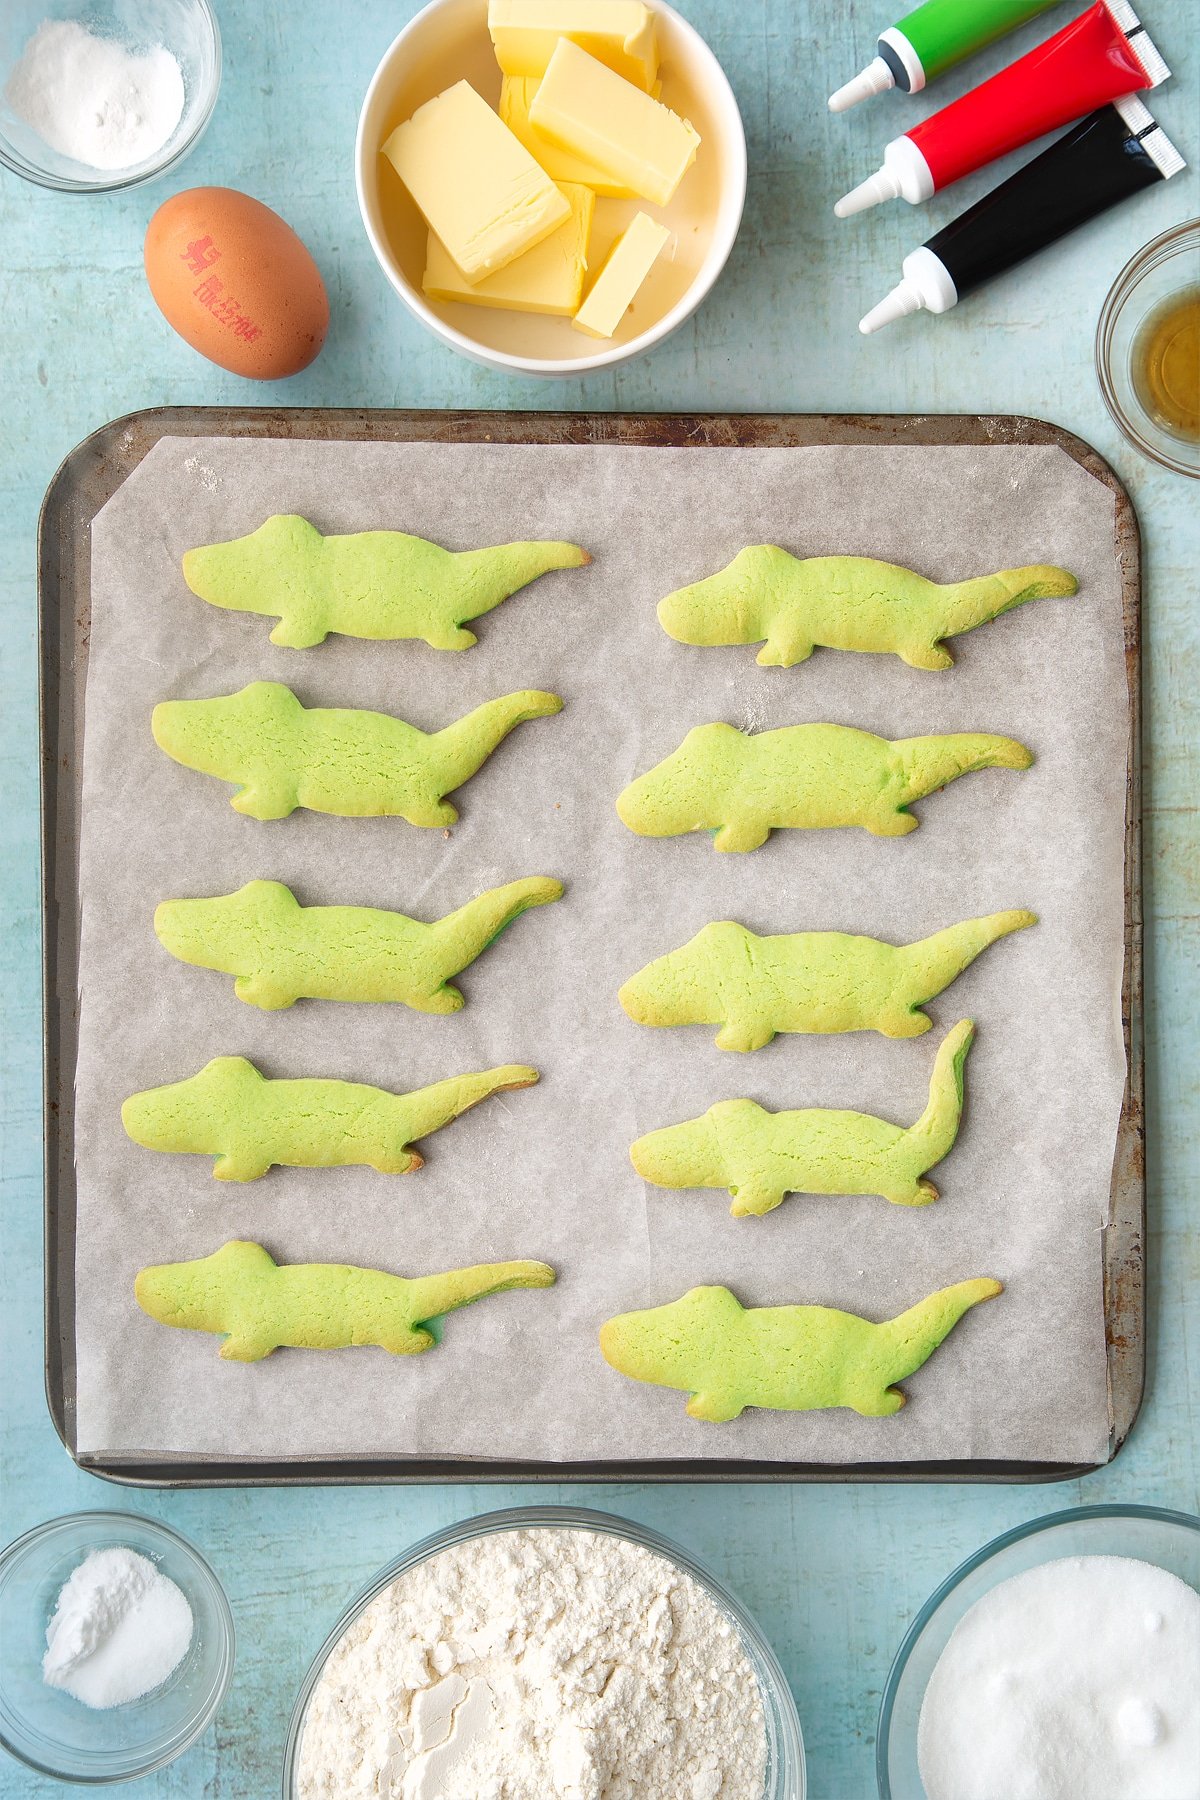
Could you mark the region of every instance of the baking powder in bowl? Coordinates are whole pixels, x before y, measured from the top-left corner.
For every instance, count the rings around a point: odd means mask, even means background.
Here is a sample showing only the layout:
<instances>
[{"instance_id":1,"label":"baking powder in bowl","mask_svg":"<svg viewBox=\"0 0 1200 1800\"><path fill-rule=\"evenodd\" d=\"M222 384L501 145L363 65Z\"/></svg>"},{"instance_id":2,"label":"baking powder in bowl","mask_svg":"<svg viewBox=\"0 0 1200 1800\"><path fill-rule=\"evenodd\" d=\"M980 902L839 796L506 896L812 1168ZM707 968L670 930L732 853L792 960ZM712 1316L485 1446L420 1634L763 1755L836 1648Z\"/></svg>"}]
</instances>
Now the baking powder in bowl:
<instances>
[{"instance_id":1,"label":"baking powder in bowl","mask_svg":"<svg viewBox=\"0 0 1200 1800\"><path fill-rule=\"evenodd\" d=\"M918 1730L918 1768L929 1800L1200 1800L1200 1596L1182 1580L1155 1565L1129 1558L1095 1555L1054 1560L1004 1581L972 1606L954 1630L931 1675L923 1701Z\"/></svg>"},{"instance_id":2,"label":"baking powder in bowl","mask_svg":"<svg viewBox=\"0 0 1200 1800\"><path fill-rule=\"evenodd\" d=\"M298 1766L299 1800L614 1800L762 1800L767 1746L762 1694L735 1625L698 1583L663 1557L622 1539L584 1530L550 1527L497 1532L446 1549L400 1576L361 1613L329 1655L306 1712Z\"/></svg>"},{"instance_id":3,"label":"baking powder in bowl","mask_svg":"<svg viewBox=\"0 0 1200 1800\"><path fill-rule=\"evenodd\" d=\"M62 1688L89 1707L103 1709L126 1704L158 1688L181 1662L191 1643L194 1617L185 1594L147 1557L123 1546L93 1550L75 1569L60 1592L46 1632L47 1647L43 1660L43 1678L48 1685Z\"/></svg>"}]
</instances>

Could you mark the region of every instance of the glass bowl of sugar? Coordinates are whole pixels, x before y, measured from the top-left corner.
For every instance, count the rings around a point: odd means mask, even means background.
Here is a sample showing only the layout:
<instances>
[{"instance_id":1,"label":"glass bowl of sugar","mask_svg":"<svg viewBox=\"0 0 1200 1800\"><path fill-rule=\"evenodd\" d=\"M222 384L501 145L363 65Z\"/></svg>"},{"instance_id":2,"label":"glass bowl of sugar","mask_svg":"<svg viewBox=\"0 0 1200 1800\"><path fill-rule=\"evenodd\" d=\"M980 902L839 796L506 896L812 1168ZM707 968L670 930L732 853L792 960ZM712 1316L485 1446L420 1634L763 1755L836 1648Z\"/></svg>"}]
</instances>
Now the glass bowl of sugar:
<instances>
[{"instance_id":1,"label":"glass bowl of sugar","mask_svg":"<svg viewBox=\"0 0 1200 1800\"><path fill-rule=\"evenodd\" d=\"M1069 1797L1103 1793L1108 1800L1152 1793L1160 1800L1192 1796L1200 1751L1200 1518L1150 1506L1105 1504L1072 1509L1030 1521L994 1539L954 1571L922 1607L900 1646L884 1689L877 1740L876 1769L880 1800L1010 1800L1017 1792Z\"/></svg>"},{"instance_id":2,"label":"glass bowl of sugar","mask_svg":"<svg viewBox=\"0 0 1200 1800\"><path fill-rule=\"evenodd\" d=\"M0 1553L0 1745L29 1767L61 1780L97 1785L134 1779L164 1767L194 1743L209 1726L228 1688L234 1661L234 1628L228 1601L215 1574L197 1550L173 1530L147 1517L97 1510L53 1519L26 1533Z\"/></svg>"},{"instance_id":3,"label":"glass bowl of sugar","mask_svg":"<svg viewBox=\"0 0 1200 1800\"><path fill-rule=\"evenodd\" d=\"M0 9L0 164L37 185L72 193L99 193L127 188L154 179L177 165L199 141L215 106L221 80L221 40L210 0L100 0L65 6L52 0L5 0Z\"/></svg>"}]
</instances>

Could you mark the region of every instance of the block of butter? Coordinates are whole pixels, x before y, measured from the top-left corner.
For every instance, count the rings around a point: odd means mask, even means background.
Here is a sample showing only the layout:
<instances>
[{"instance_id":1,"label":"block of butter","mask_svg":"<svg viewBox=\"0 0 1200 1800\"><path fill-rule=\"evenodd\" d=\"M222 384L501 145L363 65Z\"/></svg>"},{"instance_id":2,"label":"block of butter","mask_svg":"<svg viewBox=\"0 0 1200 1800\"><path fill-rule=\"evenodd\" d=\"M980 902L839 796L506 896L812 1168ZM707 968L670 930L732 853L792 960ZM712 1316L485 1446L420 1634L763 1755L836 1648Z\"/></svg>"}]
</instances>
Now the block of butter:
<instances>
[{"instance_id":1,"label":"block of butter","mask_svg":"<svg viewBox=\"0 0 1200 1800\"><path fill-rule=\"evenodd\" d=\"M608 338L614 334L670 235L666 227L640 211L614 246L573 320L575 328L595 337Z\"/></svg>"},{"instance_id":2,"label":"block of butter","mask_svg":"<svg viewBox=\"0 0 1200 1800\"><path fill-rule=\"evenodd\" d=\"M601 196L628 199L637 197L631 189L611 179L607 172L585 159L560 148L535 130L529 121L529 111L540 77L507 76L502 77L499 107L500 117L529 151L556 184L582 183Z\"/></svg>"},{"instance_id":3,"label":"block of butter","mask_svg":"<svg viewBox=\"0 0 1200 1800\"><path fill-rule=\"evenodd\" d=\"M479 281L501 269L565 224L570 217L570 205L534 158L465 79L426 103L392 132L382 148L427 221L469 283Z\"/></svg>"},{"instance_id":4,"label":"block of butter","mask_svg":"<svg viewBox=\"0 0 1200 1800\"><path fill-rule=\"evenodd\" d=\"M489 0L488 22L497 60L503 73L515 76L541 77L561 36L568 38L623 77L649 93L657 77L658 65L655 20L651 8L640 0Z\"/></svg>"},{"instance_id":5,"label":"block of butter","mask_svg":"<svg viewBox=\"0 0 1200 1800\"><path fill-rule=\"evenodd\" d=\"M695 157L701 139L690 123L622 78L566 38L559 40L531 103L529 117L534 130L566 150L598 166L610 178L658 205L668 204Z\"/></svg>"},{"instance_id":6,"label":"block of butter","mask_svg":"<svg viewBox=\"0 0 1200 1800\"><path fill-rule=\"evenodd\" d=\"M434 233L430 233L422 288L432 299L458 301L524 312L571 317L578 310L587 268L587 248L595 207L595 196L589 187L565 183L561 189L571 208L571 216L565 225L501 270L473 285L468 283Z\"/></svg>"}]
</instances>

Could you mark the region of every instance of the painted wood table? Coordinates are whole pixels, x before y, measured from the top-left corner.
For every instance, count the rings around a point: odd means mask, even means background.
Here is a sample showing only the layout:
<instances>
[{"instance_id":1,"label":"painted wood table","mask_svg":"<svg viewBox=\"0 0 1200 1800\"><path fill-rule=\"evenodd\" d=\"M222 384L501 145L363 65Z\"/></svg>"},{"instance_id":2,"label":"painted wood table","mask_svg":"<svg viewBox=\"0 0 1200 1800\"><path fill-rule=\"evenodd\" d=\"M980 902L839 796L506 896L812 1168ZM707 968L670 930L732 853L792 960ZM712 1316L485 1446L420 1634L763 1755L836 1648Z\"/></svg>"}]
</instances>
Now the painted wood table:
<instances>
[{"instance_id":1,"label":"painted wood table","mask_svg":"<svg viewBox=\"0 0 1200 1800\"><path fill-rule=\"evenodd\" d=\"M486 373L439 348L402 312L371 258L355 209L350 152L358 103L379 55L415 6L369 0L332 11L318 0L220 0L227 68L220 103L204 143L172 181L122 196L73 200L0 178L0 608L0 834L0 988L2 992L0 1538L68 1509L130 1506L176 1525L208 1553L229 1590L240 1640L234 1686L215 1726L187 1757L140 1788L145 1795L265 1800L277 1791L285 1723L301 1673L342 1604L377 1566L432 1529L477 1511L532 1498L530 1489L473 1487L130 1494L77 1472L54 1436L42 1397L39 940L34 543L39 497L63 454L104 419L158 403L202 403L652 410L1018 412L1042 415L1082 435L1114 463L1139 509L1145 546L1146 860L1150 1336L1148 1397L1129 1444L1109 1470L1070 1487L595 1487L538 1489L538 1497L609 1507L655 1526L709 1562L759 1617L790 1675L804 1726L814 1800L867 1800L875 1792L872 1751L880 1689L905 1624L936 1583L968 1552L1008 1525L1084 1500L1141 1500L1191 1510L1197 1505L1196 1373L1200 1367L1199 1230L1200 847L1195 800L1200 719L1200 628L1196 612L1197 488L1139 459L1108 420L1094 378L1091 341L1103 295L1127 257L1158 231L1198 210L1194 171L1155 190L943 318L922 317L863 341L855 321L895 280L903 254L991 183L985 175L922 211L897 204L839 226L830 208L921 107L891 96L832 120L823 97L863 62L887 8L799 0L687 0L684 9L709 39L733 80L749 129L751 176L745 224L726 275L700 314L655 355L615 372L551 387ZM311 246L327 278L334 312L328 347L311 370L268 393L206 365L164 327L142 280L141 239L150 211L172 188L206 182L243 187L279 209ZM1192 162L1200 159L1196 80L1200 49L1192 0L1155 0L1154 34L1177 73L1154 107ZM30 1800L59 1790L0 1756L0 1797ZM971 67L985 72L1038 39L1036 24Z\"/></svg>"}]
</instances>

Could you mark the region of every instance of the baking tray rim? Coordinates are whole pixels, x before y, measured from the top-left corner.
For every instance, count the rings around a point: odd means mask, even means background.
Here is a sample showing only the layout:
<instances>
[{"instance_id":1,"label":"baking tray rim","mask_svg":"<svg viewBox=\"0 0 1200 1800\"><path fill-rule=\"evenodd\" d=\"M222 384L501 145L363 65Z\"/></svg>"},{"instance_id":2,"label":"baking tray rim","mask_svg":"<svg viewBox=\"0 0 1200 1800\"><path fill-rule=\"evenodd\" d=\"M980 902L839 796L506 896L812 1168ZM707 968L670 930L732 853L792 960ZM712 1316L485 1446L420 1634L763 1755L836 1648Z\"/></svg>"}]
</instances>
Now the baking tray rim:
<instances>
[{"instance_id":1,"label":"baking tray rim","mask_svg":"<svg viewBox=\"0 0 1200 1800\"><path fill-rule=\"evenodd\" d=\"M86 1472L128 1487L575 1482L1047 1482L1073 1480L1108 1466L1120 1451L1139 1413L1145 1382L1145 1265L1144 1051L1142 1002L1140 536L1132 501L1115 471L1084 439L1048 421L1013 414L625 413L334 408L159 406L124 414L92 431L62 460L43 496L38 529L39 704L41 829L44 1178L44 1372L47 1403L54 1429L74 1462ZM553 443L681 447L1008 444L1056 445L1114 493L1115 553L1121 573L1129 720L1125 850L1125 925L1121 1007L1127 1069L1102 1246L1110 1434L1108 1458L1098 1463L984 1459L826 1464L703 1460L548 1462L459 1458L333 1457L220 1460L206 1455L111 1455L78 1452L74 1437L74 1072L77 1025L78 829L62 840L63 815L77 819L82 772L80 724L90 612L90 524L98 511L161 437L331 438L346 441ZM70 685L70 737L63 743L62 678ZM65 591L73 602L72 631L64 634L61 602ZM73 953L64 958L59 933L66 924ZM60 900L60 870L65 859L70 883ZM67 965L72 980L64 994L60 976ZM100 494L88 490L89 463Z\"/></svg>"}]
</instances>

